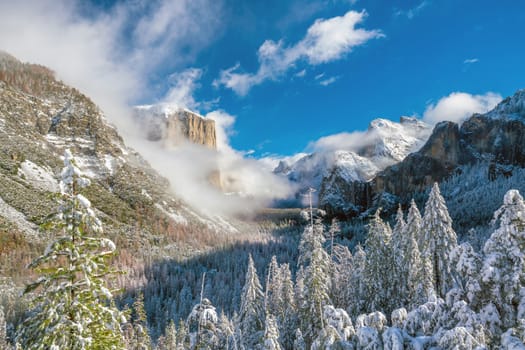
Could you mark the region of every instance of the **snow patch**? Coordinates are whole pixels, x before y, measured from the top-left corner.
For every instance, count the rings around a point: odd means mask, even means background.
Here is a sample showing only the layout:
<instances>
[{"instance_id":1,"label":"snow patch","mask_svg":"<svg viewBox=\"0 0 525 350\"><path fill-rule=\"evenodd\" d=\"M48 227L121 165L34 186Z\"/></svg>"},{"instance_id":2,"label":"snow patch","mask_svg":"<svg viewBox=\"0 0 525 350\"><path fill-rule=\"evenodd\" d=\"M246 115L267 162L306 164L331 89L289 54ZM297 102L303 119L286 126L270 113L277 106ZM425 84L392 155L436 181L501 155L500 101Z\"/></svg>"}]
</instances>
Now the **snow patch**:
<instances>
[{"instance_id":1,"label":"snow patch","mask_svg":"<svg viewBox=\"0 0 525 350\"><path fill-rule=\"evenodd\" d=\"M59 192L59 187L58 182L53 173L48 169L42 167L28 160L26 160L20 164L20 168L18 170L18 175L22 177L34 187L44 191L55 192Z\"/></svg>"},{"instance_id":2,"label":"snow patch","mask_svg":"<svg viewBox=\"0 0 525 350\"><path fill-rule=\"evenodd\" d=\"M178 213L177 213L171 208L170 207L167 211L161 204L156 203L155 206L158 209L164 214L170 218L177 223L181 224L186 225L188 224L187 219ZM143 195L145 192L147 195L147 192L143 191Z\"/></svg>"},{"instance_id":3,"label":"snow patch","mask_svg":"<svg viewBox=\"0 0 525 350\"><path fill-rule=\"evenodd\" d=\"M17 225L18 228L26 234L30 236L37 236L38 226L31 222L26 219L25 215L20 212L11 206L7 203L0 197L0 216L4 217L9 221Z\"/></svg>"}]
</instances>

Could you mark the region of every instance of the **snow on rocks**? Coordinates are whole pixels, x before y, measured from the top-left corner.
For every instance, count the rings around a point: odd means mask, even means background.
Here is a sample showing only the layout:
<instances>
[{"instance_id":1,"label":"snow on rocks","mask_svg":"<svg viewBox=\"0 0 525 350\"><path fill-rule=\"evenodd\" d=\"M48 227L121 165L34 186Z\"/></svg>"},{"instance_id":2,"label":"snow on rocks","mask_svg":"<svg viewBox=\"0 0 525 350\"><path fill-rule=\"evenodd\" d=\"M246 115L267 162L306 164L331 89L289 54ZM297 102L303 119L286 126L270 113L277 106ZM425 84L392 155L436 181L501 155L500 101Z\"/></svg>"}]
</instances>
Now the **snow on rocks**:
<instances>
[{"instance_id":1,"label":"snow on rocks","mask_svg":"<svg viewBox=\"0 0 525 350\"><path fill-rule=\"evenodd\" d=\"M20 168L18 170L18 175L23 178L33 186L39 189L44 191L55 192L59 191L58 181L50 170L40 166L28 160L26 160L20 164Z\"/></svg>"}]
</instances>

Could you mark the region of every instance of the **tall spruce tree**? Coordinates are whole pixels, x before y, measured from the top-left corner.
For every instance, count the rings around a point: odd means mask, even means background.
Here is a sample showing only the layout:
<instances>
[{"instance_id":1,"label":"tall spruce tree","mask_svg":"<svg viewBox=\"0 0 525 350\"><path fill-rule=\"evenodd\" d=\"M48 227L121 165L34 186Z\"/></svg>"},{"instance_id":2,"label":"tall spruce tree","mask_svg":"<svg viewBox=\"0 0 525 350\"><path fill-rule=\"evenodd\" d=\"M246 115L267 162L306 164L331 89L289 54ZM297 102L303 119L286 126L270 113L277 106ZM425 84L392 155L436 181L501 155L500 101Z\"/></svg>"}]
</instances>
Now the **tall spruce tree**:
<instances>
[{"instance_id":1,"label":"tall spruce tree","mask_svg":"<svg viewBox=\"0 0 525 350\"><path fill-rule=\"evenodd\" d=\"M4 313L3 308L4 307L0 306L0 349L8 349L8 345L6 331L6 322Z\"/></svg>"},{"instance_id":2,"label":"tall spruce tree","mask_svg":"<svg viewBox=\"0 0 525 350\"><path fill-rule=\"evenodd\" d=\"M41 275L36 281L26 287L25 293L39 291L34 301L34 306L18 331L17 338L23 349L29 350L60 349L124 349L124 342L120 323L126 320L123 315L113 304L113 292L107 286L106 278L117 272L109 266L109 260L115 253L116 247L112 241L102 236L102 225L91 208L89 200L79 193L79 189L88 186L90 182L77 167L70 151L66 150L64 154L64 167L61 173L61 209L57 225L62 231L62 236L50 243L43 255L34 260L29 266Z\"/></svg>"},{"instance_id":3,"label":"tall spruce tree","mask_svg":"<svg viewBox=\"0 0 525 350\"><path fill-rule=\"evenodd\" d=\"M304 286L302 299L298 307L298 312L302 333L307 347L309 347L316 337L318 332L323 328L323 309L325 305L331 304L329 293L331 287L330 274L330 258L328 254L324 249L322 245L324 241L323 228L321 223L317 223L312 227L311 225L305 228L301 241L303 247L309 247L313 250L309 251L304 249L300 252L302 257L301 262L305 264L304 275Z\"/></svg>"},{"instance_id":4,"label":"tall spruce tree","mask_svg":"<svg viewBox=\"0 0 525 350\"><path fill-rule=\"evenodd\" d=\"M502 207L495 213L494 220L499 222L499 226L487 241L483 249L484 257L481 275L482 284L480 293L484 304L494 304L500 317L499 321L505 329L514 327L519 319L525 318L525 202L517 190L511 190L506 193Z\"/></svg>"},{"instance_id":5,"label":"tall spruce tree","mask_svg":"<svg viewBox=\"0 0 525 350\"><path fill-rule=\"evenodd\" d=\"M422 219L419 211L414 201L412 199L407 217L407 223L403 228L395 254L399 273L399 287L398 291L402 301L403 306L410 309L426 302L430 296L434 294L434 289L432 275L427 270L431 269L430 263L421 256L418 245L417 240L421 233Z\"/></svg>"},{"instance_id":6,"label":"tall spruce tree","mask_svg":"<svg viewBox=\"0 0 525 350\"><path fill-rule=\"evenodd\" d=\"M433 272L433 282L436 289L436 294L443 298L446 294L455 284L455 278L450 260L450 255L457 245L457 239L456 234L452 227L452 221L449 214L443 197L441 196L439 187L436 182L433 186L426 204L423 218L421 239L418 243L424 259L429 259Z\"/></svg>"},{"instance_id":7,"label":"tall spruce tree","mask_svg":"<svg viewBox=\"0 0 525 350\"><path fill-rule=\"evenodd\" d=\"M147 323L147 317L144 305L144 297L143 293L139 293L135 299L133 306L133 326L132 339L129 340L128 350L148 350L152 348L151 339L149 335Z\"/></svg>"},{"instance_id":8,"label":"tall spruce tree","mask_svg":"<svg viewBox=\"0 0 525 350\"><path fill-rule=\"evenodd\" d=\"M251 254L249 258L244 287L243 288L241 298L241 304L237 320L237 325L243 338L239 341L248 349L254 349L257 344L259 344L264 334L265 324L264 295L263 290L258 278L257 273Z\"/></svg>"},{"instance_id":9,"label":"tall spruce tree","mask_svg":"<svg viewBox=\"0 0 525 350\"><path fill-rule=\"evenodd\" d=\"M366 265L366 254L362 247L359 244L355 249L352 261L352 270L348 273L350 273L348 288L348 304L347 309L351 317L356 317L366 311L366 294L367 292L364 278Z\"/></svg>"},{"instance_id":10,"label":"tall spruce tree","mask_svg":"<svg viewBox=\"0 0 525 350\"><path fill-rule=\"evenodd\" d=\"M378 209L370 222L368 234L365 244L366 254L367 258L364 273L364 281L366 288L366 298L369 310L379 310L389 313L395 308L395 296L393 290L395 280L393 268L393 258L390 243L392 233L389 225L384 222L380 216L381 209Z\"/></svg>"}]
</instances>

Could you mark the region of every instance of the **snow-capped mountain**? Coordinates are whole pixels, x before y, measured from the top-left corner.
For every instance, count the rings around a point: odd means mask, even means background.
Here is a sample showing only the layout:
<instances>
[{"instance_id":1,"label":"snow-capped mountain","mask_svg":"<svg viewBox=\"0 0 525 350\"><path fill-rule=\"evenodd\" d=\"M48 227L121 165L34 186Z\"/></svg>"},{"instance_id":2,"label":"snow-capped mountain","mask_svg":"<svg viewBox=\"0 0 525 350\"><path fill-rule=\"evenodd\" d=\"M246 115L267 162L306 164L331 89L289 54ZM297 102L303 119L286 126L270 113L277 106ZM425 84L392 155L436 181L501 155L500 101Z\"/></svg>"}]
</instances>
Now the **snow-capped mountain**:
<instances>
[{"instance_id":1,"label":"snow-capped mountain","mask_svg":"<svg viewBox=\"0 0 525 350\"><path fill-rule=\"evenodd\" d=\"M401 161L386 167L377 173L374 178L357 180L336 169L322 182L319 203L328 211L334 214L349 216L357 214L371 207L379 205L378 201L388 197L390 203L401 201L406 197L412 197L414 193L423 191L435 182L441 182L460 170L461 166L483 162L486 166L487 178L494 179L500 176L511 177L513 166L524 167L525 161L525 90L521 90L499 103L493 110L483 114L475 114L460 125L452 122L441 122L436 125L427 141L419 151L410 154Z\"/></svg>"},{"instance_id":2,"label":"snow-capped mountain","mask_svg":"<svg viewBox=\"0 0 525 350\"><path fill-rule=\"evenodd\" d=\"M317 143L315 151L290 164L283 159L273 172L285 176L292 182L297 184L296 199L300 200L302 195L309 187L320 190L323 180L335 172L344 177L346 181L369 181L381 170L390 165L402 160L410 153L420 148L431 133L431 126L413 117L401 117L399 123L384 119L376 119L371 122L367 130L359 136L359 141L346 142L355 138L354 134L337 134L334 139L324 138Z\"/></svg>"}]
</instances>

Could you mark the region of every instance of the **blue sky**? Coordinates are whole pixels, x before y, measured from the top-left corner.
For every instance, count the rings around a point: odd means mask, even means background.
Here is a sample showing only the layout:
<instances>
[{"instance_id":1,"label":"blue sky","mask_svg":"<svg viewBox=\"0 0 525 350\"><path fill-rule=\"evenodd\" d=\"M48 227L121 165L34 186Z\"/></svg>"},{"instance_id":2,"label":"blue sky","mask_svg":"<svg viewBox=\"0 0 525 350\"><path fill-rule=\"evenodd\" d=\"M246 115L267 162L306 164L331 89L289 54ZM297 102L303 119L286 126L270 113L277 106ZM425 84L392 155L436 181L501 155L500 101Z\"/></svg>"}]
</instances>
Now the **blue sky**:
<instances>
[{"instance_id":1,"label":"blue sky","mask_svg":"<svg viewBox=\"0 0 525 350\"><path fill-rule=\"evenodd\" d=\"M344 0L272 0L262 1L216 0L97 1L87 2L59 0L51 1L25 0L15 4L0 0L0 47L25 60L46 64L56 70L60 77L85 91L110 114L117 113L112 102L135 103L174 102L196 110L203 114L217 109L230 116L229 142L234 149L253 152L253 156L288 155L310 149L313 142L321 137L347 131L364 130L372 119L379 117L396 120L403 115L416 115L430 122L448 118L459 120L457 115L488 109L500 99L525 86L523 31L525 20L525 3L518 1L490 1L416 0L412 1Z\"/></svg>"},{"instance_id":2,"label":"blue sky","mask_svg":"<svg viewBox=\"0 0 525 350\"><path fill-rule=\"evenodd\" d=\"M230 137L233 148L244 150L254 149L256 155L273 154L291 154L302 151L310 142L323 136L344 131L363 130L373 118L380 117L396 120L402 115L423 115L427 106L454 92L463 92L482 95L491 92L506 96L525 86L523 63L525 59L522 30L525 19L525 3L514 1L499 3L484 1L359 1L353 3L346 1L266 1L231 1L225 5L225 20L215 39L200 52L190 66L204 69L200 82L201 87L195 91L196 100L212 100L220 98L216 106L236 116L235 134ZM367 12L355 27L369 31L378 30L381 34L349 49L327 62L314 64L303 58L297 60L281 74L255 85L243 96L224 86L213 86L221 71L239 64L238 72L255 74L259 66L257 50L267 40L282 41L285 48L294 45L304 37L309 27L317 20L344 16L348 11ZM303 77L296 76L303 71Z\"/></svg>"}]
</instances>

